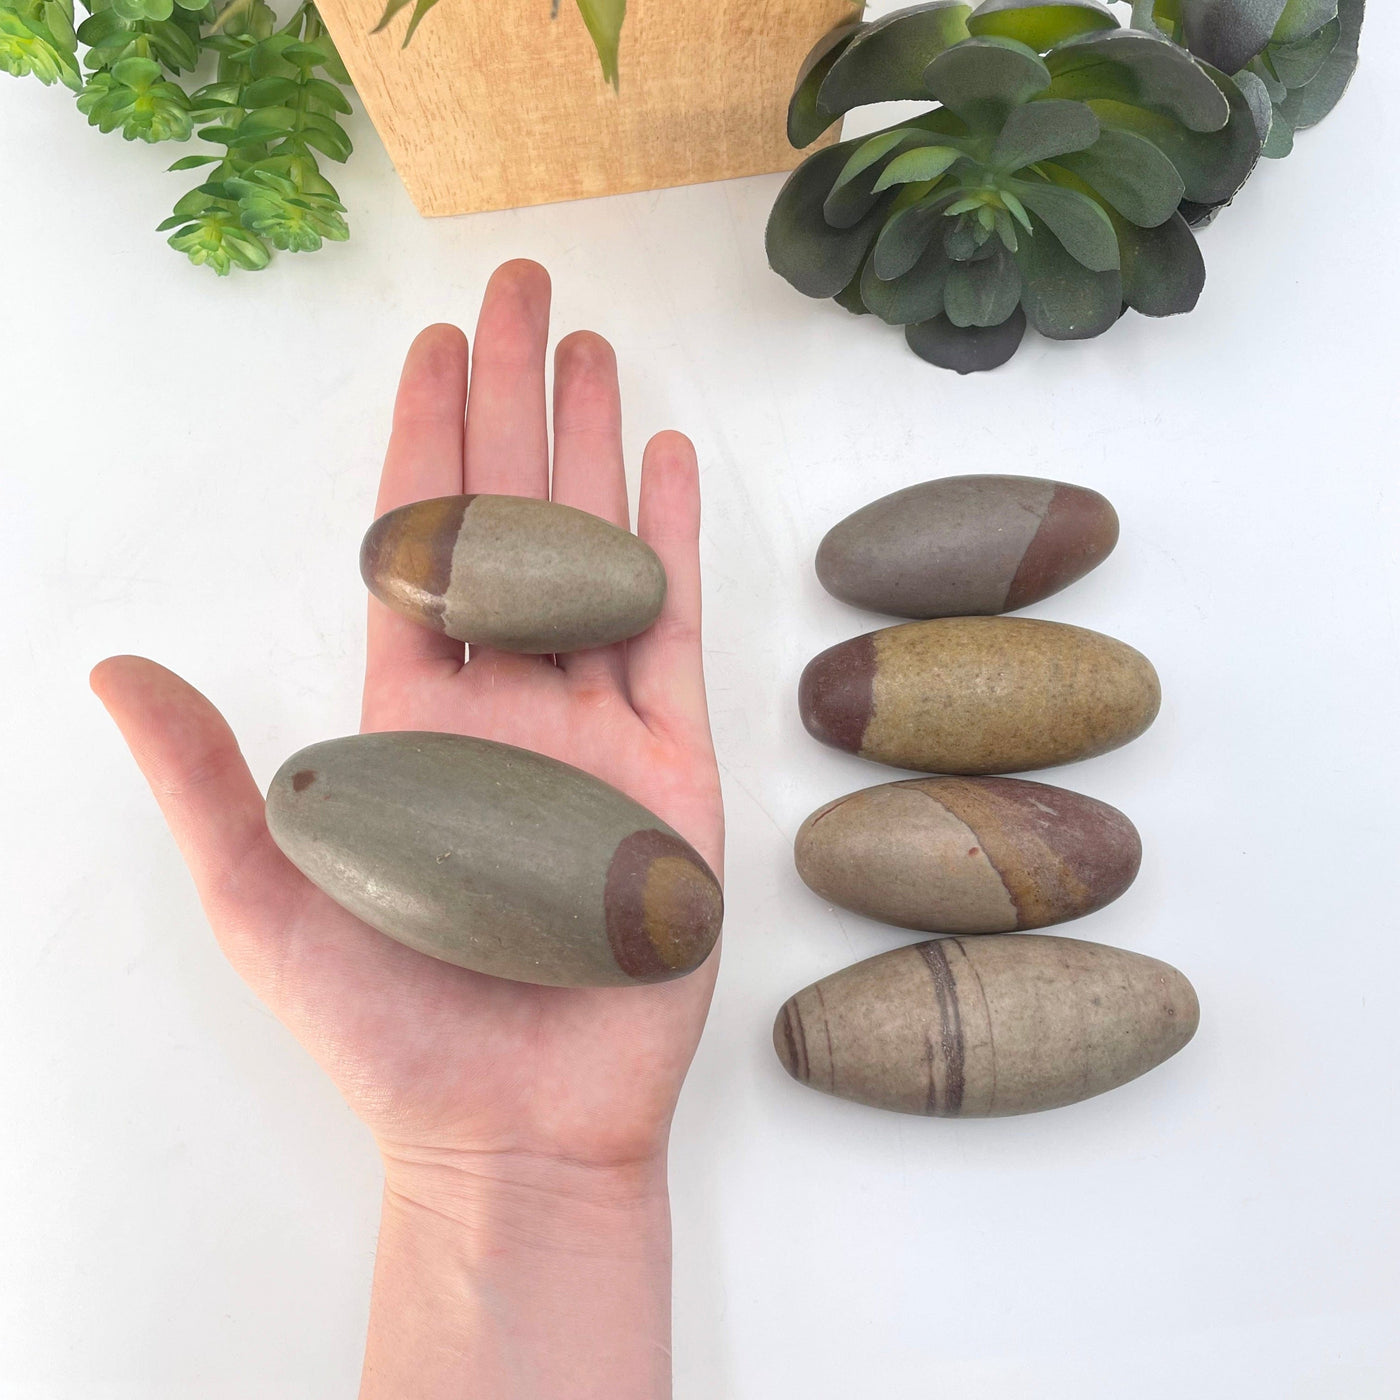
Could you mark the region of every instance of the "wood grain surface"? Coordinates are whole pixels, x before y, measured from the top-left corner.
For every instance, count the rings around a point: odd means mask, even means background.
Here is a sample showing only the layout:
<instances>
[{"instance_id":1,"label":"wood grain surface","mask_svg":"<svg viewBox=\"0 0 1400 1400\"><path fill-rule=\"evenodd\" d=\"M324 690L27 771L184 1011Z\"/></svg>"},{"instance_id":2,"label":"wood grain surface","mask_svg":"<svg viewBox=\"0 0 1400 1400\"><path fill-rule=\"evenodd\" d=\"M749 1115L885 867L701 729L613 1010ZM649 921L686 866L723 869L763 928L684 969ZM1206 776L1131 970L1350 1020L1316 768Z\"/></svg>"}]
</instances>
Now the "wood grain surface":
<instances>
[{"instance_id":1,"label":"wood grain surface","mask_svg":"<svg viewBox=\"0 0 1400 1400\"><path fill-rule=\"evenodd\" d=\"M785 141L787 97L803 57L822 32L860 13L850 0L632 0L622 38L619 92L607 85L576 6L564 0L557 20L550 21L549 0L442 0L421 25L407 51L401 49L409 8L384 33L372 34L383 0L323 0L320 7L368 112L417 207L425 215L459 214L688 184L788 169L800 158Z\"/></svg>"}]
</instances>

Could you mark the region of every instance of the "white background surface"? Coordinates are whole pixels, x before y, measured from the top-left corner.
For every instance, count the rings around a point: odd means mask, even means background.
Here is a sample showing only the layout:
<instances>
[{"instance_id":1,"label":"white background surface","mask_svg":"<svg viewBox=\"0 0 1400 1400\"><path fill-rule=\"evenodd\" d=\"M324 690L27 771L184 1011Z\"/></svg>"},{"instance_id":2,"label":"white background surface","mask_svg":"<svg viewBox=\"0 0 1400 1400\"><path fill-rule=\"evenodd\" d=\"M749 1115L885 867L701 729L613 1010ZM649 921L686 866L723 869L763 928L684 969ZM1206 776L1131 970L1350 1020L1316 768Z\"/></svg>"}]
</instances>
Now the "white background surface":
<instances>
[{"instance_id":1,"label":"white background surface","mask_svg":"<svg viewBox=\"0 0 1400 1400\"><path fill-rule=\"evenodd\" d=\"M3 461L0 1031L0 1396L5 1400L329 1400L355 1393L374 1241L379 1179L371 1143L315 1068L221 961L155 806L84 681L88 667L110 651L142 651L180 670L226 709L262 782L291 750L356 726L364 601L356 570L399 360L414 331L435 318L472 323L488 272L507 256L536 256L555 276L558 333L588 325L614 339L622 359L632 470L647 435L673 425L695 437L704 470L708 666L731 832L726 966L673 1138L679 1400L1123 1400L1388 1400L1400 1393L1400 1228L1396 1208L1400 957L1395 898L1400 660L1396 450L1395 95L1384 79L1400 21L1376 4L1352 95L1284 164L1268 164L1203 241L1211 276L1198 313L1163 324L1133 317L1086 346L1029 342L1007 370L963 380L922 365L890 329L802 299L765 268L761 233L778 178L437 222L418 220L366 122L342 186L355 228L351 244L222 282L185 264L151 230L178 191L167 148L130 148L85 127L62 92L0 80ZM1143 1082L1040 1118L950 1124L887 1116L811 1093L787 1081L768 1046L772 1012L791 991L902 936L822 905L793 874L789 842L805 813L831 796L896 775L818 747L795 716L794 683L812 652L875 624L823 595L809 565L824 529L867 499L930 476L985 469L1063 477L1107 492L1125 525L1119 551L1093 576L1032 612L1121 635L1153 657L1165 684L1161 720L1130 749L1048 776L1122 806L1142 829L1147 859L1131 892L1069 932L1165 957L1193 977L1205 1010L1196 1042Z\"/></svg>"}]
</instances>

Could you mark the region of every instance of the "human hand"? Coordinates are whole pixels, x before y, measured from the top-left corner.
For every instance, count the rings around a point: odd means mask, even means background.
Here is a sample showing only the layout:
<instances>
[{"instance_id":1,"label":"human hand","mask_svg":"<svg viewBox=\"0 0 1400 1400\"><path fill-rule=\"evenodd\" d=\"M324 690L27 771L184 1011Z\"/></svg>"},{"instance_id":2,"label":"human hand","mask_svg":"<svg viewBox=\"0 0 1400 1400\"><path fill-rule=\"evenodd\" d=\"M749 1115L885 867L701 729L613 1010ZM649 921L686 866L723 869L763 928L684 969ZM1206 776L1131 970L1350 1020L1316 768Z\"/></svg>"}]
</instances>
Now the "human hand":
<instances>
[{"instance_id":1,"label":"human hand","mask_svg":"<svg viewBox=\"0 0 1400 1400\"><path fill-rule=\"evenodd\" d=\"M388 1203L404 1217L384 1227L410 1236L422 1211L486 1234L466 1247L471 1259L503 1230L532 1229L570 1236L581 1215L600 1255L607 1256L615 1212L657 1229L669 1121L709 1005L717 958L677 982L623 989L561 989L503 981L442 963L403 947L355 919L304 879L270 839L259 793L226 723L199 693L153 662L119 656L97 666L91 682L130 745L187 860L217 938L235 968L313 1054L373 1134L385 1161ZM553 659L475 649L464 665L463 647L370 601L363 730L423 729L476 735L533 749L585 769L626 792L681 832L719 873L724 821L705 703L700 647L699 500L695 453L686 438L667 432L652 439L644 456L637 531L661 557L669 583L664 611L650 630L627 644ZM458 491L546 496L628 526L616 360L605 340L585 332L565 338L556 351L552 484L544 373L549 314L549 278L537 265L516 261L496 271L483 300L469 385L467 341L454 327L432 326L413 342L401 380L376 511ZM599 1395L656 1394L655 1377L631 1390L617 1372L600 1378ZM539 1390L503 1389L501 1395L555 1394L542 1379ZM413 1394L431 1395L419 1366ZM373 1325L367 1386L377 1353Z\"/></svg>"}]
</instances>

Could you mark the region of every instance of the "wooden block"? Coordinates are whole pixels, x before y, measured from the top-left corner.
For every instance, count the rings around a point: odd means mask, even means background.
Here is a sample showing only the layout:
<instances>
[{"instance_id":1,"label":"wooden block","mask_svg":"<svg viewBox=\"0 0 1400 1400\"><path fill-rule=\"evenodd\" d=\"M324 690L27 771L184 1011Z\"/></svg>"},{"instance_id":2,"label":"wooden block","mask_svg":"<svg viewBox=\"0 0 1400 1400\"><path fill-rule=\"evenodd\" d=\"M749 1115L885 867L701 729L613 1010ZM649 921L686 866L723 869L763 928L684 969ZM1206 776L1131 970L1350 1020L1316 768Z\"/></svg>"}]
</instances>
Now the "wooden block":
<instances>
[{"instance_id":1,"label":"wooden block","mask_svg":"<svg viewBox=\"0 0 1400 1400\"><path fill-rule=\"evenodd\" d=\"M383 0L321 0L319 7L369 114L419 211L426 215L458 214L687 184L790 169L800 157L785 141L785 107L801 61L815 40L835 24L860 17L851 0L632 0L622 36L619 93L604 81L591 40L572 0L562 0L559 17L551 21L548 0L442 0L425 19L407 50L400 48L409 17L407 8L384 33L372 34Z\"/></svg>"}]
</instances>

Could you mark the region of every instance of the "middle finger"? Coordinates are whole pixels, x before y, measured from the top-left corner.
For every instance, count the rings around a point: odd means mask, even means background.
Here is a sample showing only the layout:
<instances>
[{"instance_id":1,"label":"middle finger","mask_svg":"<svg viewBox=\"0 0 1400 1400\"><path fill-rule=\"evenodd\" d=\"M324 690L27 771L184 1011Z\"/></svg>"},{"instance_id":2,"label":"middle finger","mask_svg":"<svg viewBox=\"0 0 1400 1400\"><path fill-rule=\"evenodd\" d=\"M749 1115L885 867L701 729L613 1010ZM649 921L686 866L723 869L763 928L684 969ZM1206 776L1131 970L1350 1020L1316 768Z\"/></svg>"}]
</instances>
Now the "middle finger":
<instances>
[{"instance_id":1,"label":"middle finger","mask_svg":"<svg viewBox=\"0 0 1400 1400\"><path fill-rule=\"evenodd\" d=\"M527 260L516 260L499 267L488 283L477 326L475 359L469 384L465 447L465 490L469 492L548 498L549 453L545 398L545 355L549 328L550 280L543 267Z\"/></svg>"}]
</instances>

